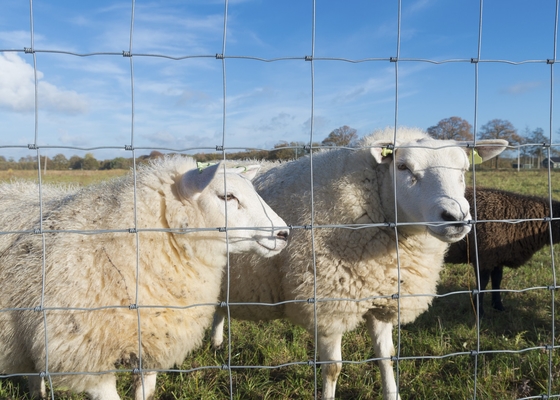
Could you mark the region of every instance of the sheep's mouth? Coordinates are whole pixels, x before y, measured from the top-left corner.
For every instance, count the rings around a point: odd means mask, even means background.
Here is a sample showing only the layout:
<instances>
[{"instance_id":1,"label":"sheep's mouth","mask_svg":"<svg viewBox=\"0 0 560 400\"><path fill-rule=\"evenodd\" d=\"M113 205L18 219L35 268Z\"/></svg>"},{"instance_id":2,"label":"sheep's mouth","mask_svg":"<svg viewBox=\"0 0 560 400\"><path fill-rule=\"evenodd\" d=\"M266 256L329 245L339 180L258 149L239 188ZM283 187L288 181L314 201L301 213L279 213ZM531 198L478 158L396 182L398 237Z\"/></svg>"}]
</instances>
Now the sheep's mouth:
<instances>
[{"instance_id":1,"label":"sheep's mouth","mask_svg":"<svg viewBox=\"0 0 560 400\"><path fill-rule=\"evenodd\" d=\"M269 251L278 252L282 250L286 247L287 243L287 239L280 237L258 237L256 241L262 247Z\"/></svg>"},{"instance_id":2,"label":"sheep's mouth","mask_svg":"<svg viewBox=\"0 0 560 400\"><path fill-rule=\"evenodd\" d=\"M431 235L435 237L444 242L451 243L457 242L465 237L470 231L470 226L467 224L455 224L451 225L443 226L438 227L428 226L428 230Z\"/></svg>"}]
</instances>

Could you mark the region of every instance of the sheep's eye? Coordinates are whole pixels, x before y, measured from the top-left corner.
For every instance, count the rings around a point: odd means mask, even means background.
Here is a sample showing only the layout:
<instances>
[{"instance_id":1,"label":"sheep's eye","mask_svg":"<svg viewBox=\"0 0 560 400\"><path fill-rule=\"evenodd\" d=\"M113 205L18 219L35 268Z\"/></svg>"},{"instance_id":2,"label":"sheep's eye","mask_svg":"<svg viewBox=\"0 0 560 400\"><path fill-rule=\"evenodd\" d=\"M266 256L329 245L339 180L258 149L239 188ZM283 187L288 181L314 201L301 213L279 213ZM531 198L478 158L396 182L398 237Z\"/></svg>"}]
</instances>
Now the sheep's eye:
<instances>
[{"instance_id":1,"label":"sheep's eye","mask_svg":"<svg viewBox=\"0 0 560 400\"><path fill-rule=\"evenodd\" d=\"M405 171L409 169L408 168L405 164L398 164L397 167L397 169L401 171Z\"/></svg>"},{"instance_id":2,"label":"sheep's eye","mask_svg":"<svg viewBox=\"0 0 560 400\"><path fill-rule=\"evenodd\" d=\"M225 195L221 195L217 196L222 200L225 201L237 200L237 199L233 194L229 193L224 196Z\"/></svg>"}]
</instances>

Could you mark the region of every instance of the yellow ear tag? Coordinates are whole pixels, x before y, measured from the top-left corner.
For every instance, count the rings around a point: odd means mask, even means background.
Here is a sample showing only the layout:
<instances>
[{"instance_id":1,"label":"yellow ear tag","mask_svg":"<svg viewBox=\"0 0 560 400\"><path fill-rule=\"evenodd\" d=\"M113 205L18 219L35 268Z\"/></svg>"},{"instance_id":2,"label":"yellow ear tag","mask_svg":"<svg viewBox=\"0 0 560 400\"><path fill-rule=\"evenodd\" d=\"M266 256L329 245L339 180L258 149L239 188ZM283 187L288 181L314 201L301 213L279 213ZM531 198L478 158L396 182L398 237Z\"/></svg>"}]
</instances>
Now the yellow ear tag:
<instances>
[{"instance_id":1,"label":"yellow ear tag","mask_svg":"<svg viewBox=\"0 0 560 400\"><path fill-rule=\"evenodd\" d=\"M389 155L393 153L393 150L389 148L385 147L383 148L382 149L381 154L383 157L387 157Z\"/></svg>"},{"instance_id":2,"label":"yellow ear tag","mask_svg":"<svg viewBox=\"0 0 560 400\"><path fill-rule=\"evenodd\" d=\"M201 174L204 169L217 164L216 162L197 162L197 167L199 171Z\"/></svg>"},{"instance_id":3,"label":"yellow ear tag","mask_svg":"<svg viewBox=\"0 0 560 400\"><path fill-rule=\"evenodd\" d=\"M483 161L482 157L479 155L476 149L475 150L474 148L473 153L474 164L481 164Z\"/></svg>"}]
</instances>

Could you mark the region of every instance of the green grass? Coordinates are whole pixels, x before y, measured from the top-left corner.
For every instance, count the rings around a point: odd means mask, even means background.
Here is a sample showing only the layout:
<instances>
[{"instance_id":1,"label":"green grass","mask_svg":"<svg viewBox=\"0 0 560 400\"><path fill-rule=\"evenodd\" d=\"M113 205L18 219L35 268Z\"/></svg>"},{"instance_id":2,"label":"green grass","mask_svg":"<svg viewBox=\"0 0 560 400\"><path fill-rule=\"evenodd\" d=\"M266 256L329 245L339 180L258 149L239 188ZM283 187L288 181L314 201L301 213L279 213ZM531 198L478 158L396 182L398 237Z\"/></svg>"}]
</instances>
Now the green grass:
<instances>
[{"instance_id":1,"label":"green grass","mask_svg":"<svg viewBox=\"0 0 560 400\"><path fill-rule=\"evenodd\" d=\"M543 346L559 340L558 333L552 339L552 295L557 319L560 306L557 294L545 289L537 289L518 293L502 293L507 312L498 312L489 307L490 296L486 296L486 318L477 325L470 293L437 297L430 308L413 323L402 327L399 337L395 329L394 340L402 359L398 364L400 392L403 399L472 399L476 393L477 399L513 399L548 394L549 376L551 376L551 395L560 397L560 349L546 351ZM231 347L215 351L211 349L208 334L202 347L187 358L180 369L204 368L193 372L159 374L156 399L248 399L314 399L316 371L306 363L314 357L314 338L300 328L283 321L264 323L231 321ZM367 360L374 357L370 339L361 325L357 330L345 334L343 341L343 358L353 363L345 363L337 387L337 399L380 399L381 387L379 373L375 363ZM546 196L548 192L548 177L545 171L477 171L477 186L497 187L522 193ZM524 266L516 270L506 269L501 288L514 289L553 285L550 247L544 247ZM442 274L438 295L475 288L475 279L472 267L465 265L447 265ZM0 380L0 399L26 399L26 378ZM122 398L130 398L130 374L123 373L118 384ZM553 198L560 199L560 173L553 172ZM84 395L55 391L55 397L62 399L85 399ZM231 374L220 367L228 362L229 352L233 369ZM321 396L320 369L317 374L318 395ZM419 356L447 356L442 358L413 358ZM475 357L469 353L473 350L484 352ZM290 362L303 364L276 367ZM247 368L261 365L273 368ZM560 248L555 253L555 261L560 255Z\"/></svg>"},{"instance_id":2,"label":"green grass","mask_svg":"<svg viewBox=\"0 0 560 400\"><path fill-rule=\"evenodd\" d=\"M100 171L86 170L68 170L64 171L48 170L46 173L42 172L41 177L41 181L44 183L55 183L72 184L82 186L93 184L105 180L124 175L129 171L117 169L115 170L104 170ZM38 174L36 170L2 170L0 173L0 182L9 182L15 180L27 180L35 182L38 182Z\"/></svg>"}]
</instances>

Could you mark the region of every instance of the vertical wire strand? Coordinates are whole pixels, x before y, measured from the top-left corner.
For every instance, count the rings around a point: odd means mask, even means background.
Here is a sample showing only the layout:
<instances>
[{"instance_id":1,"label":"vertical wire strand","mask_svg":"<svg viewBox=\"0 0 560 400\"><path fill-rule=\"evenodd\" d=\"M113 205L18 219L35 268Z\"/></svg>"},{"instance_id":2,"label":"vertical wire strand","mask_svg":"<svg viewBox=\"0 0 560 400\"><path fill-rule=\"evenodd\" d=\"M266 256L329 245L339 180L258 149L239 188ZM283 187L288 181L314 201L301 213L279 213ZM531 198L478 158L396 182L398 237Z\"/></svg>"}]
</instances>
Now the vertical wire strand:
<instances>
[{"instance_id":1,"label":"vertical wire strand","mask_svg":"<svg viewBox=\"0 0 560 400\"><path fill-rule=\"evenodd\" d=\"M551 266L552 277L551 304L551 344L548 353L548 368L549 372L547 389L548 397L552 396L553 364L553 359L555 343L555 326L556 322L555 297L555 289L557 285L554 249L554 244L552 226L553 211L552 202L552 188L551 163L549 162L547 171L548 175L548 182L550 215L550 219L548 223L549 231ZM554 66L556 61L557 51L558 18L559 10L559 0L556 0L554 21L553 40L553 56L550 65L550 91L549 114L549 144L552 145L553 129L554 95ZM551 155L551 146L547 147L549 161Z\"/></svg>"},{"instance_id":2,"label":"vertical wire strand","mask_svg":"<svg viewBox=\"0 0 560 400\"><path fill-rule=\"evenodd\" d=\"M318 349L318 332L317 309L317 269L315 247L315 229L314 224L315 220L314 197L314 182L313 159L314 118L315 89L314 70L315 41L316 17L316 0L312 0L312 16L311 39L310 73L311 84L310 125L309 147L310 149L310 192L311 212L310 216L312 261L313 269L313 303L314 325L314 351L313 358L314 380L314 398L318 400L318 375L317 371Z\"/></svg>"},{"instance_id":3,"label":"vertical wire strand","mask_svg":"<svg viewBox=\"0 0 560 400\"><path fill-rule=\"evenodd\" d=\"M223 32L221 54L222 74L222 94L223 98L222 111L222 141L221 145L223 166L224 172L226 168L226 150L225 146L226 142L226 126L227 106L227 75L225 55L227 39L228 12L229 4L228 0L224 0ZM231 329L231 320L229 300L230 298L230 261L229 242L228 221L228 205L226 201L225 208L225 215L226 255L226 296L225 300L227 313L228 335L228 348L227 365L230 399L233 399L233 374L231 362L232 358L232 347L231 342L232 338ZM224 173L224 195L227 195L227 183L226 174Z\"/></svg>"},{"instance_id":4,"label":"vertical wire strand","mask_svg":"<svg viewBox=\"0 0 560 400\"><path fill-rule=\"evenodd\" d=\"M44 376L49 380L49 384L51 388L51 398L54 400L54 392L52 382L52 378L49 372L49 355L48 324L45 306L46 272L46 246L45 235L43 232L43 203L42 184L40 150L38 146L38 114L39 110L38 89L38 84L37 61L34 44L34 17L33 0L30 0L30 51L32 55L33 62L34 84L34 141L33 146L36 150L38 173L39 216L39 234L41 235L42 253L42 263L41 267L42 281L40 305L36 312L41 312L43 321L45 350L45 370L38 377Z\"/></svg>"},{"instance_id":5,"label":"vertical wire strand","mask_svg":"<svg viewBox=\"0 0 560 400\"><path fill-rule=\"evenodd\" d=\"M475 260L471 260L476 267L477 292L475 296L476 336L476 350L471 354L474 358L473 375L473 400L477 399L477 387L478 369L480 346L480 314L479 312L481 300L480 273L479 269L478 256L477 231L476 227L477 215L476 192L476 167L474 161L474 152L471 152L472 177L473 191L473 203L472 205L474 216L473 216L475 223L472 228L473 230L473 243L475 250ZM481 58L482 40L483 17L484 1L480 0L479 7L479 18L477 52L477 57L474 63L474 119L473 128L474 144L476 145L478 130L478 118L479 74L479 63Z\"/></svg>"},{"instance_id":6,"label":"vertical wire strand","mask_svg":"<svg viewBox=\"0 0 560 400\"><path fill-rule=\"evenodd\" d=\"M133 49L135 14L135 0L131 0L131 14L129 38L129 45L128 54L130 61L131 106L130 137L132 160L133 188L133 229L132 231L135 236L136 254L136 266L135 299L134 304L130 307L136 310L138 334L138 362L137 371L132 371L139 374L140 378L140 383L142 387L142 396L145 400L145 384L143 366L142 337L141 324L142 324L139 292L140 284L140 236L138 230L137 207L137 168L134 145L135 133L135 95L134 72L134 61L132 53Z\"/></svg>"},{"instance_id":7,"label":"vertical wire strand","mask_svg":"<svg viewBox=\"0 0 560 400\"><path fill-rule=\"evenodd\" d=\"M394 218L395 224L394 228L396 251L397 275L397 335L396 356L394 360L395 364L395 381L398 394L400 391L400 366L399 362L401 353L401 324L400 320L401 306L401 269L399 249L398 222L397 189L396 176L397 178L396 167L397 162L393 161L393 176ZM397 32L396 57L394 61L395 67L395 83L394 134L393 141L396 149L399 109L399 63L401 40L402 8L402 0L399 0L397 11ZM395 151L394 159L395 161L396 150ZM397 393L395 398L399 398Z\"/></svg>"}]
</instances>

